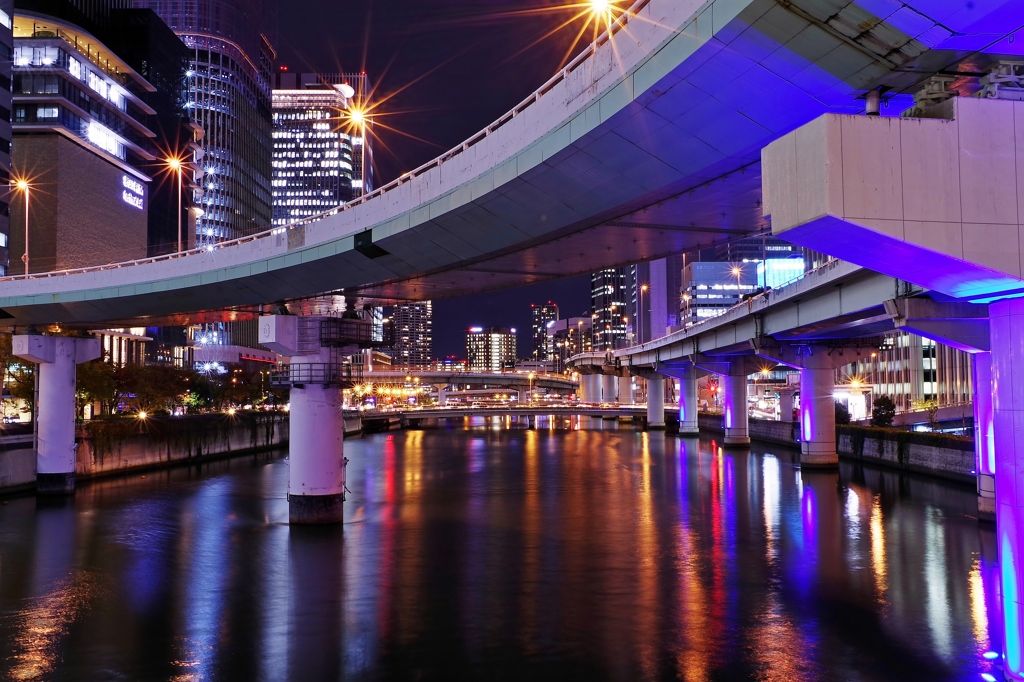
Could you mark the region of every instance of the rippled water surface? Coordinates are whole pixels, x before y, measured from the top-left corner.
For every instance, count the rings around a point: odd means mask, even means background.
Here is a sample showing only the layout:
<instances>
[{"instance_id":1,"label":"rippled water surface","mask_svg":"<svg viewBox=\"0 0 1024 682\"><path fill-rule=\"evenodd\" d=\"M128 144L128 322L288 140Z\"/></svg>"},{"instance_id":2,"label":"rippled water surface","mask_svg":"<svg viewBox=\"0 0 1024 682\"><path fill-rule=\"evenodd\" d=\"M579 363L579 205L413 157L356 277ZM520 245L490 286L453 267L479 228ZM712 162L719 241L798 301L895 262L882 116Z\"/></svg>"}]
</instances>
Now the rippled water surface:
<instances>
[{"instance_id":1,"label":"rippled water surface","mask_svg":"<svg viewBox=\"0 0 1024 682\"><path fill-rule=\"evenodd\" d=\"M790 450L756 444L749 450L721 451L715 442L624 430L584 430L501 428L491 425L380 434L347 442L350 493L343 528L288 528L286 494L288 462L277 454L82 485L72 502L14 498L0 508L0 679L155 680L508 679L613 679L918 680L975 679L992 666L981 655L997 647L994 530L974 520L975 495L968 487L846 464L837 472L800 471Z\"/></svg>"}]
</instances>

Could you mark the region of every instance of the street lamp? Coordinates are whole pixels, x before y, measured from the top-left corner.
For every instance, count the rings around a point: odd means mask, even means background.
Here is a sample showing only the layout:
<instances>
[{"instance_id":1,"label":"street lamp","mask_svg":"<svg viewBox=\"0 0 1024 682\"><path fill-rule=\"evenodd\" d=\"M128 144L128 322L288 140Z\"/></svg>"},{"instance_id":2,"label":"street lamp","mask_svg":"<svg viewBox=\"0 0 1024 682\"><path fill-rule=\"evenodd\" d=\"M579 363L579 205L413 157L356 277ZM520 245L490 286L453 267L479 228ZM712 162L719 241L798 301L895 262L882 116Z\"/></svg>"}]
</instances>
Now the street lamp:
<instances>
[{"instance_id":1,"label":"street lamp","mask_svg":"<svg viewBox=\"0 0 1024 682\"><path fill-rule=\"evenodd\" d=\"M531 404L533 403L533 391L532 386L535 375L535 372L529 372L528 377L528 403Z\"/></svg>"},{"instance_id":2,"label":"street lamp","mask_svg":"<svg viewBox=\"0 0 1024 682\"><path fill-rule=\"evenodd\" d=\"M183 251L182 244L182 182L183 162L181 158L175 157L166 159L169 168L177 174L177 253Z\"/></svg>"},{"instance_id":3,"label":"street lamp","mask_svg":"<svg viewBox=\"0 0 1024 682\"><path fill-rule=\"evenodd\" d=\"M644 342L643 333L642 310L643 312L643 294L647 292L649 288L647 284L642 284L639 289L637 317L638 335L638 341L641 345Z\"/></svg>"},{"instance_id":4,"label":"street lamp","mask_svg":"<svg viewBox=\"0 0 1024 682\"><path fill-rule=\"evenodd\" d=\"M737 303L739 303L742 299L740 280L741 281L742 268L738 266L733 266L731 270L731 274L735 276L737 281Z\"/></svg>"},{"instance_id":5,"label":"street lamp","mask_svg":"<svg viewBox=\"0 0 1024 682\"><path fill-rule=\"evenodd\" d=\"M27 179L22 178L15 181L16 188L24 192L25 204L24 236L25 248L22 258L24 265L24 274L29 275L29 222L30 190L31 186Z\"/></svg>"},{"instance_id":6,"label":"street lamp","mask_svg":"<svg viewBox=\"0 0 1024 682\"><path fill-rule=\"evenodd\" d=\"M357 107L349 110L348 117L352 125L360 127L360 157L361 161L360 170L360 179L361 185L360 192L360 196L366 195L366 130L369 117L365 111Z\"/></svg>"}]
</instances>

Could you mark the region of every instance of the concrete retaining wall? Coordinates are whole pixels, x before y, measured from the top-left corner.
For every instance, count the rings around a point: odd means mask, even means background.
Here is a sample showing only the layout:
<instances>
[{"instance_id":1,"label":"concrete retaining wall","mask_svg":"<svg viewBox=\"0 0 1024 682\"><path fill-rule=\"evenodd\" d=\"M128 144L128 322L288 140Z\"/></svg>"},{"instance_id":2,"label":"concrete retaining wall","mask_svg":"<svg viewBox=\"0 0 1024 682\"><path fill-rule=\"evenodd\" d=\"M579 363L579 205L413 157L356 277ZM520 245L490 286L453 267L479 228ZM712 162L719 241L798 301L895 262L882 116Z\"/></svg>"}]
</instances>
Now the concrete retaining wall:
<instances>
[{"instance_id":1,"label":"concrete retaining wall","mask_svg":"<svg viewBox=\"0 0 1024 682\"><path fill-rule=\"evenodd\" d=\"M172 441L156 440L149 435L143 434L122 439L109 447L100 447L80 427L76 455L76 478L86 479L136 470L162 468L188 463L236 456L287 445L288 439L288 419L285 417L275 424L272 435L262 428L254 442L252 429L247 424L224 430L215 437L201 443L176 443ZM0 438L0 492L6 493L34 489L36 477L36 463L32 446L33 438L29 435ZM362 420L358 414L345 414L345 436L359 434L362 428Z\"/></svg>"},{"instance_id":2,"label":"concrete retaining wall","mask_svg":"<svg viewBox=\"0 0 1024 682\"><path fill-rule=\"evenodd\" d=\"M34 487L36 476L36 463L32 443L32 435L27 437L19 436L8 438L0 438L0 491L26 489Z\"/></svg>"},{"instance_id":3,"label":"concrete retaining wall","mask_svg":"<svg viewBox=\"0 0 1024 682\"><path fill-rule=\"evenodd\" d=\"M904 470L921 472L971 483L975 482L975 457L972 443L966 442L963 447L941 447L916 443L902 443L887 437L864 437L861 453L856 452L852 435L840 434L837 443L839 453L848 458L872 462Z\"/></svg>"},{"instance_id":4,"label":"concrete retaining wall","mask_svg":"<svg viewBox=\"0 0 1024 682\"><path fill-rule=\"evenodd\" d=\"M973 442L952 443L947 447L911 442L900 443L898 434L880 433L876 435L866 432L861 452L857 452L851 435L843 434L837 438L837 448L840 456L874 463L903 470L919 472L971 483L975 482ZM797 432L794 423L751 419L749 423L751 439L798 447ZM722 416L702 413L698 419L700 430L723 434ZM914 440L914 434L907 433L907 440Z\"/></svg>"},{"instance_id":5,"label":"concrete retaining wall","mask_svg":"<svg viewBox=\"0 0 1024 682\"><path fill-rule=\"evenodd\" d=\"M92 438L80 436L76 453L76 476L79 480L144 468L154 468L192 461L235 456L282 446L288 442L288 419L284 418L275 424L271 432L262 431L255 436L246 424L227 429L216 437L202 443L156 442L148 435L144 434L123 439L108 450L97 446Z\"/></svg>"}]
</instances>

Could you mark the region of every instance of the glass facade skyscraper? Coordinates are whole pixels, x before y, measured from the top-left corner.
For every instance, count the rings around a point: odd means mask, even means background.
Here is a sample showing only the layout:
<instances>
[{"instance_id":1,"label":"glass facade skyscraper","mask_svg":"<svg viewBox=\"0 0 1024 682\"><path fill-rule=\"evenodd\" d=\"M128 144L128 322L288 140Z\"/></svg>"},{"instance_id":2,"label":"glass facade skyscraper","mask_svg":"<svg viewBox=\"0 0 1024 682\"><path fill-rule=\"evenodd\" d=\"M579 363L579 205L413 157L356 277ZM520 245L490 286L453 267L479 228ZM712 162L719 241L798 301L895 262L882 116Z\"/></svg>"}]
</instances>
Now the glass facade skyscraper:
<instances>
[{"instance_id":1,"label":"glass facade skyscraper","mask_svg":"<svg viewBox=\"0 0 1024 682\"><path fill-rule=\"evenodd\" d=\"M151 8L179 35L191 52L186 88L191 117L204 129L205 172L201 202L203 213L196 222L196 242L200 246L252 234L270 228L272 215L271 172L272 168L271 71L274 58L272 40L276 25L276 2L269 0L136 0L134 6Z\"/></svg>"}]
</instances>

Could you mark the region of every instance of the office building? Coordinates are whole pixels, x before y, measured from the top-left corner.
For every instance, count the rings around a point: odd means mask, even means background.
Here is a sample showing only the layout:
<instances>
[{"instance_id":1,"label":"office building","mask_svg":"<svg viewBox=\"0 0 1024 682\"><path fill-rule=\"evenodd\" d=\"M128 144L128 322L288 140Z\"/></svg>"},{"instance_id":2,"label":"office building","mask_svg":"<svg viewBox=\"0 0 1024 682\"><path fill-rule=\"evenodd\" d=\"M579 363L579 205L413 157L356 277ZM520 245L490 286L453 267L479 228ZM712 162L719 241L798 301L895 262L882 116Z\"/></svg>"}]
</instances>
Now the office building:
<instances>
[{"instance_id":1,"label":"office building","mask_svg":"<svg viewBox=\"0 0 1024 682\"><path fill-rule=\"evenodd\" d=\"M430 367L432 356L433 328L432 323L432 301L402 304L394 307L388 323L384 325L385 348L390 348L393 366L414 369Z\"/></svg>"},{"instance_id":2,"label":"office building","mask_svg":"<svg viewBox=\"0 0 1024 682\"><path fill-rule=\"evenodd\" d=\"M553 323L559 319L559 312L558 305L548 300L547 304L531 304L532 322L531 326L532 338L532 359L538 361L546 361L551 359L552 351L547 330Z\"/></svg>"},{"instance_id":3,"label":"office building","mask_svg":"<svg viewBox=\"0 0 1024 682\"><path fill-rule=\"evenodd\" d=\"M157 135L150 150L157 158L143 168L153 179L149 189L147 254L152 257L177 251L180 236L182 250L194 247L195 220L198 216L203 172L201 144L205 131L191 120L186 108L185 75L189 68L189 51L179 37L151 9L115 9L109 13L105 34L115 41L120 56L154 86L155 91L140 93L140 98L155 110L149 124ZM182 162L181 189L179 193L177 169L171 167L172 159Z\"/></svg>"},{"instance_id":4,"label":"office building","mask_svg":"<svg viewBox=\"0 0 1024 682\"><path fill-rule=\"evenodd\" d=\"M141 98L156 88L99 37L63 16L80 16L83 24L89 19L65 3L48 3L60 17L20 8L13 21L13 168L16 178L27 181L27 188L16 189L11 196L11 223L24 225L26 193L28 197L29 241L27 250L23 230L14 230L10 237L10 250L18 255L28 252L28 269L32 272L71 268L144 258L147 253L148 215L151 177L146 170L155 159L152 140L157 136L146 123L156 111Z\"/></svg>"},{"instance_id":5,"label":"office building","mask_svg":"<svg viewBox=\"0 0 1024 682\"><path fill-rule=\"evenodd\" d=\"M0 110L6 112L7 116L0 116L0 186L9 187L12 165L11 153L12 133L10 115L12 108L12 94L11 89L13 72L12 68L13 62L10 56L13 54L13 0L0 0ZM10 267L10 202L12 198L7 192L0 195L0 276L6 276Z\"/></svg>"},{"instance_id":6,"label":"office building","mask_svg":"<svg viewBox=\"0 0 1024 682\"><path fill-rule=\"evenodd\" d=\"M274 146L273 171L273 225L285 225L318 215L349 201L356 196L354 187L353 144L345 122L347 110L352 101L349 96L355 91L351 87L326 85L314 80L299 88L297 74L279 73L273 95Z\"/></svg>"},{"instance_id":7,"label":"office building","mask_svg":"<svg viewBox=\"0 0 1024 682\"><path fill-rule=\"evenodd\" d=\"M466 335L467 363L469 371L500 371L514 368L517 358L516 329L503 327L472 327Z\"/></svg>"},{"instance_id":8,"label":"office building","mask_svg":"<svg viewBox=\"0 0 1024 682\"><path fill-rule=\"evenodd\" d=\"M965 416L974 417L969 408L973 398L970 354L919 336L903 332L893 332L886 335L886 342L879 351L837 371L836 384L841 385L856 382L874 397L885 395L892 398L899 412L925 409L924 404L933 402L940 407L967 406Z\"/></svg>"},{"instance_id":9,"label":"office building","mask_svg":"<svg viewBox=\"0 0 1024 682\"><path fill-rule=\"evenodd\" d=\"M757 263L698 262L688 264L682 273L683 308L681 312L684 324L693 324L703 320L720 315L741 301L742 297L757 290Z\"/></svg>"},{"instance_id":10,"label":"office building","mask_svg":"<svg viewBox=\"0 0 1024 682\"><path fill-rule=\"evenodd\" d=\"M602 270L591 274L591 310L593 322L594 350L605 350L623 347L629 344L628 334L633 311L632 300L636 277L635 267L621 267Z\"/></svg>"},{"instance_id":11,"label":"office building","mask_svg":"<svg viewBox=\"0 0 1024 682\"><path fill-rule=\"evenodd\" d=\"M683 254L675 254L668 257L633 266L633 272L631 296L633 317L629 326L633 333L630 343L638 344L664 336L680 324L681 281L684 258Z\"/></svg>"},{"instance_id":12,"label":"office building","mask_svg":"<svg viewBox=\"0 0 1024 682\"><path fill-rule=\"evenodd\" d=\"M271 87L272 64L275 57L272 41L276 27L276 3L268 0L206 0L198 3L191 0L135 0L134 7L153 9L180 37L189 50L190 69L186 72L187 107L191 116L204 130L205 174L203 181L202 214L196 222L197 242L202 246L259 232L270 228L272 216L272 148Z\"/></svg>"}]
</instances>

